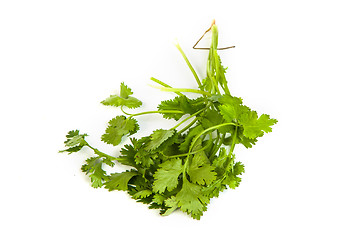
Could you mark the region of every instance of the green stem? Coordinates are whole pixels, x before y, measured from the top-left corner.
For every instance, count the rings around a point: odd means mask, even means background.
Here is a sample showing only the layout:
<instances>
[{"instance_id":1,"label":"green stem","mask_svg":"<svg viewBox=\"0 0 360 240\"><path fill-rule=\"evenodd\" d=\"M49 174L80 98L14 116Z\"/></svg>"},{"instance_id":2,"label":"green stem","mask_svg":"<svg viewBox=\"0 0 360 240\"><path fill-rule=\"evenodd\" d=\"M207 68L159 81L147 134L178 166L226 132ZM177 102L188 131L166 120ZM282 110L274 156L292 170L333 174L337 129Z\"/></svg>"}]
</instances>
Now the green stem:
<instances>
[{"instance_id":1,"label":"green stem","mask_svg":"<svg viewBox=\"0 0 360 240\"><path fill-rule=\"evenodd\" d=\"M97 149L93 147L86 142L86 146L87 146L94 151L94 153L100 156L100 157L104 157L109 159L112 160L117 160L117 158L109 155L105 153L104 153Z\"/></svg>"},{"instance_id":2,"label":"green stem","mask_svg":"<svg viewBox=\"0 0 360 240\"><path fill-rule=\"evenodd\" d=\"M185 127L179 131L178 130L178 134L180 134L187 130L188 129L194 124L196 123L198 119L196 118Z\"/></svg>"},{"instance_id":3,"label":"green stem","mask_svg":"<svg viewBox=\"0 0 360 240\"><path fill-rule=\"evenodd\" d=\"M237 134L238 128L238 126L236 126L235 129L232 143L230 149L229 155L231 155L233 152L235 147Z\"/></svg>"},{"instance_id":4,"label":"green stem","mask_svg":"<svg viewBox=\"0 0 360 240\"><path fill-rule=\"evenodd\" d=\"M186 172L188 168L189 162L189 160L191 155L190 148L189 151L185 160L183 168L183 175L185 179L186 177ZM199 140L201 141L205 138L203 137L203 138ZM193 151L196 152L197 150ZM195 143L197 141L196 139ZM199 150L201 149L197 149Z\"/></svg>"},{"instance_id":5,"label":"green stem","mask_svg":"<svg viewBox=\"0 0 360 240\"><path fill-rule=\"evenodd\" d=\"M210 96L212 95L208 92L200 90L187 88L173 88L165 87L151 86L153 87L161 90L162 91L173 92L177 93L175 92L189 92L205 95Z\"/></svg>"},{"instance_id":6,"label":"green stem","mask_svg":"<svg viewBox=\"0 0 360 240\"><path fill-rule=\"evenodd\" d=\"M175 45L180 52L187 64L195 78L197 83L200 88L201 86L201 82L198 76L188 59L183 51L180 46L179 43L176 43Z\"/></svg>"},{"instance_id":7,"label":"green stem","mask_svg":"<svg viewBox=\"0 0 360 240\"><path fill-rule=\"evenodd\" d=\"M235 130L232 143L230 149L228 156L228 159L225 165L225 169L228 169L228 166L231 165L232 165L232 169L233 168L234 158L232 156L235 146L236 142L236 140L238 125L237 127L236 125Z\"/></svg>"},{"instance_id":8,"label":"green stem","mask_svg":"<svg viewBox=\"0 0 360 240\"><path fill-rule=\"evenodd\" d=\"M218 151L222 145L225 139L225 134L223 134L223 135L220 140L220 141L216 146L212 152L209 158L210 159L212 159Z\"/></svg>"},{"instance_id":9,"label":"green stem","mask_svg":"<svg viewBox=\"0 0 360 240\"><path fill-rule=\"evenodd\" d=\"M157 83L158 83L158 84L168 88L172 88L171 86L155 78L152 77L149 79ZM174 92L180 96L184 96L185 95L179 92Z\"/></svg>"},{"instance_id":10,"label":"green stem","mask_svg":"<svg viewBox=\"0 0 360 240\"><path fill-rule=\"evenodd\" d=\"M184 113L183 111L171 110L161 110L157 111L149 111L133 114L132 114L128 117L132 117L142 115L149 114L158 113L162 114L160 113L179 113L183 114Z\"/></svg>"},{"instance_id":11,"label":"green stem","mask_svg":"<svg viewBox=\"0 0 360 240\"><path fill-rule=\"evenodd\" d=\"M217 81L215 76L213 75L211 76L210 77L211 81L212 80L214 88L215 94L218 93L216 94L221 94L218 86L218 81Z\"/></svg>"},{"instance_id":12,"label":"green stem","mask_svg":"<svg viewBox=\"0 0 360 240\"><path fill-rule=\"evenodd\" d=\"M95 154L96 154L100 157L106 158L112 161L116 161L124 165L125 165L137 168L136 167L136 165L135 165L131 162L128 161L128 159L121 157L114 157L105 153L101 151L96 148L93 147L86 142L86 146L93 150Z\"/></svg>"},{"instance_id":13,"label":"green stem","mask_svg":"<svg viewBox=\"0 0 360 240\"><path fill-rule=\"evenodd\" d=\"M123 106L120 107L120 108L122 112L126 115L131 115L131 114L126 112L123 110Z\"/></svg>"},{"instance_id":14,"label":"green stem","mask_svg":"<svg viewBox=\"0 0 360 240\"><path fill-rule=\"evenodd\" d=\"M195 124L198 119L196 118L194 119L192 120L194 121L192 121L185 127L178 132L180 134L187 130L188 129L194 124ZM206 106L204 108L193 114L188 118L185 120L192 118L190 117L196 116L207 109L208 108L209 108L211 104L210 103L209 101Z\"/></svg>"},{"instance_id":15,"label":"green stem","mask_svg":"<svg viewBox=\"0 0 360 240\"><path fill-rule=\"evenodd\" d=\"M225 174L222 178L215 181L211 184L206 187L206 189L210 189L217 184L222 182L226 177L226 176Z\"/></svg>"},{"instance_id":16,"label":"green stem","mask_svg":"<svg viewBox=\"0 0 360 240\"><path fill-rule=\"evenodd\" d=\"M213 153L217 147L220 140L220 134L218 130L216 130L216 134L217 134L214 144L210 151L210 155L209 159L212 157Z\"/></svg>"},{"instance_id":17,"label":"green stem","mask_svg":"<svg viewBox=\"0 0 360 240\"><path fill-rule=\"evenodd\" d=\"M200 137L207 132L210 131L221 128L221 127L230 125L237 126L238 126L237 124L233 123L221 123L223 124L216 125L206 129L197 135L193 140L191 145L189 149L189 153L191 151L198 139Z\"/></svg>"},{"instance_id":18,"label":"green stem","mask_svg":"<svg viewBox=\"0 0 360 240\"><path fill-rule=\"evenodd\" d=\"M231 95L230 91L227 84L227 83L226 79L224 82L223 80L223 84L224 86L221 85L221 86L223 89L225 93L225 94L230 95ZM224 78L225 80L225 75L223 76Z\"/></svg>"},{"instance_id":19,"label":"green stem","mask_svg":"<svg viewBox=\"0 0 360 240\"><path fill-rule=\"evenodd\" d=\"M165 157L169 158L183 157L186 156L193 155L202 151L206 149L211 145L212 141L208 141L210 142L205 146L200 149L197 150L189 153L179 154L177 155L167 156Z\"/></svg>"},{"instance_id":20,"label":"green stem","mask_svg":"<svg viewBox=\"0 0 360 240\"><path fill-rule=\"evenodd\" d=\"M206 107L196 112L183 120L172 128L173 129L175 129L185 122L192 118L192 117L196 116L207 109L208 106L206 106ZM194 123L195 123L197 119L195 118L192 122L180 131L178 132L180 133L184 132L187 129Z\"/></svg>"},{"instance_id":21,"label":"green stem","mask_svg":"<svg viewBox=\"0 0 360 240\"><path fill-rule=\"evenodd\" d=\"M221 127L230 125L237 126L238 126L237 124L233 123L221 123L223 124L216 125L212 127L206 129L193 138L192 143L190 146L188 154L189 153L190 153L192 149L196 143L199 138L204 134L210 131L221 128ZM186 171L186 168L188 164L190 155L189 154L185 161L184 166L184 176L187 176L185 175ZM219 143L222 144L222 143L223 142ZM224 134L223 136L225 136Z\"/></svg>"},{"instance_id":22,"label":"green stem","mask_svg":"<svg viewBox=\"0 0 360 240\"><path fill-rule=\"evenodd\" d=\"M225 94L230 95L230 92L227 85L225 77L224 70L221 64L220 58L217 51L218 39L218 32L217 27L216 25L212 25L211 29L212 33L212 40L210 48L208 60L207 65L207 75L208 79L212 82L212 88L211 92L214 92L220 94L220 90L218 85L220 84L221 88L224 90Z\"/></svg>"},{"instance_id":23,"label":"green stem","mask_svg":"<svg viewBox=\"0 0 360 240\"><path fill-rule=\"evenodd\" d=\"M152 111L148 111L132 114L125 112L121 106L121 109L124 114L129 116L130 117L138 116L147 114L160 113L160 114L163 113L177 113L184 114L184 112L179 110L164 110Z\"/></svg>"}]
</instances>

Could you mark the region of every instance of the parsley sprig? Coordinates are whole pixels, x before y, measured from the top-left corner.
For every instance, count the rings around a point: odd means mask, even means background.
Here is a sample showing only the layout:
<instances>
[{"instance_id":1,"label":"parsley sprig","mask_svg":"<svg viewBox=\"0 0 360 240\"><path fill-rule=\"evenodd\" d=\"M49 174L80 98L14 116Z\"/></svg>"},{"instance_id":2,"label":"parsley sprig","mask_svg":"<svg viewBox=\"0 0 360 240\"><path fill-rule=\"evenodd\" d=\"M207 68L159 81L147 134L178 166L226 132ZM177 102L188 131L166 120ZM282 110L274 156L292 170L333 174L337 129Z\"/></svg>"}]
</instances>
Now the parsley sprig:
<instances>
[{"instance_id":1,"label":"parsley sprig","mask_svg":"<svg viewBox=\"0 0 360 240\"><path fill-rule=\"evenodd\" d=\"M235 145L240 144L250 149L264 133L272 132L272 126L278 121L265 114L258 116L257 112L244 105L242 99L231 95L225 76L225 69L222 65L218 52L218 30L216 25L212 24L211 28L212 38L206 70L206 78L201 81L178 43L176 45L193 74L198 85L198 89L180 88L175 88L155 78L150 79L158 84L157 88L177 94L175 98L163 101L159 104L157 110L131 114L126 112L124 108L134 109L140 107L142 103L139 99L135 98L131 89L122 82L119 95L111 95L100 103L104 105L120 108L123 114L115 117L109 121L107 128L101 139L105 143L115 146L121 145L125 138L130 138L130 144L123 145L118 156L111 156L90 145L86 140L87 134L80 134L79 130L70 131L66 136L65 144L67 148L59 152L75 153L86 147L93 149L94 155L86 160L81 170L90 177L93 188L104 187L110 191L117 190L127 191L134 199L148 205L152 209L160 209L160 214L167 216L178 208L195 219L200 219L206 209L212 197L218 197L220 192L228 188L236 188L241 181L240 175L244 174L244 166L240 161L235 162ZM137 139L131 136L140 130L136 117L141 115L159 113L166 119L173 119L177 121L176 125L169 129L155 129L151 135ZM104 164L112 167L118 163L129 166L131 170L109 174L104 169ZM192 99L186 96L187 92L199 94L198 98Z\"/></svg>"}]
</instances>

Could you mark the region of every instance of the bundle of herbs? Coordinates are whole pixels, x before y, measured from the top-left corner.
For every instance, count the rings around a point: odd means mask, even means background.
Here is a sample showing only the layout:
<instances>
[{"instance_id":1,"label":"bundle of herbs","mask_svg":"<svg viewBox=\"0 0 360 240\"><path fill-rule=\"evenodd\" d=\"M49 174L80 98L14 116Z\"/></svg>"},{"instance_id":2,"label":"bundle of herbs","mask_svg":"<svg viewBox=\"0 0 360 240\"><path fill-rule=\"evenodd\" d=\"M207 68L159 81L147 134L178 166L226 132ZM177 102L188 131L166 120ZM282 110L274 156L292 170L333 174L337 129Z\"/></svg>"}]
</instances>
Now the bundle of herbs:
<instances>
[{"instance_id":1,"label":"bundle of herbs","mask_svg":"<svg viewBox=\"0 0 360 240\"><path fill-rule=\"evenodd\" d=\"M244 165L235 159L234 149L237 144L241 144L247 148L251 148L264 133L272 132L272 127L278 121L265 114L258 116L257 112L244 105L242 99L231 95L225 76L225 69L222 65L218 52L218 29L214 22L207 32L212 34L206 70L206 78L201 81L180 46L176 45L193 74L198 85L198 89L180 88L174 88L155 78L150 78L164 91L174 92L177 96L173 99L160 102L156 111L150 111L131 114L124 112L124 107L132 109L140 107L143 103L133 96L133 91L122 82L119 95L112 95L100 103L104 105L118 107L123 114L115 117L109 121L107 129L100 139L104 142L121 148L118 156L111 156L90 145L86 140L87 135L75 130L68 132L65 143L66 149L59 152L75 153L86 147L91 148L95 154L86 160L81 170L88 175L94 188L104 187L110 191L118 190L127 191L133 199L148 205L152 209L159 209L161 214L165 216L178 209L190 215L195 219L199 219L206 210L211 198L219 196L220 192L228 188L236 188L241 181L240 175L244 174ZM137 139L131 136L140 130L136 117L141 115L159 113L166 119L173 119L177 121L176 125L169 129L155 129L151 135ZM104 169L104 165L114 167L116 163L130 166L131 170L109 174ZM192 99L186 96L188 92L199 94L198 98ZM124 138L129 138L131 143L123 145Z\"/></svg>"}]
</instances>

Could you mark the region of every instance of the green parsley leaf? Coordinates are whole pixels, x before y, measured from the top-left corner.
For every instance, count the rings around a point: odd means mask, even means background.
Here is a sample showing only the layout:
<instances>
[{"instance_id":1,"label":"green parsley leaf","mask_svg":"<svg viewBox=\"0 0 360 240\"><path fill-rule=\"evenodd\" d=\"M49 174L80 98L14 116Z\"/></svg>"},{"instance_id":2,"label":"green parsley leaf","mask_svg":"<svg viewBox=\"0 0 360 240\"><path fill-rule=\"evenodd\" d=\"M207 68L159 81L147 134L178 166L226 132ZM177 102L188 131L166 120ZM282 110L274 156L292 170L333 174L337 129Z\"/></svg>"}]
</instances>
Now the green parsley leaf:
<instances>
[{"instance_id":1,"label":"green parsley leaf","mask_svg":"<svg viewBox=\"0 0 360 240\"><path fill-rule=\"evenodd\" d=\"M159 156L156 154L150 153L144 149L139 149L135 155L135 163L144 167L149 167L154 164L154 159L155 159Z\"/></svg>"},{"instance_id":2,"label":"green parsley leaf","mask_svg":"<svg viewBox=\"0 0 360 240\"><path fill-rule=\"evenodd\" d=\"M91 177L92 187L97 188L103 186L103 182L109 179L106 173L102 168L102 162L100 158L98 157L93 157L86 160L86 164L83 165L81 169L82 169L82 171L89 175L90 179Z\"/></svg>"},{"instance_id":3,"label":"green parsley leaf","mask_svg":"<svg viewBox=\"0 0 360 240\"><path fill-rule=\"evenodd\" d=\"M190 99L185 96L178 96L174 98L175 99L162 101L158 106L158 110L161 111L165 110L166 111L171 111L169 110L177 111L181 111L184 113L162 113L163 117L169 119L173 118L171 119L179 120L183 115L188 114L192 114L196 112L205 107L204 98L201 97L196 99Z\"/></svg>"},{"instance_id":4,"label":"green parsley leaf","mask_svg":"<svg viewBox=\"0 0 360 240\"><path fill-rule=\"evenodd\" d=\"M145 189L147 190L142 190L134 194L133 196L135 199L139 199L149 197L151 195L152 195L153 192L151 190Z\"/></svg>"},{"instance_id":5,"label":"green parsley leaf","mask_svg":"<svg viewBox=\"0 0 360 240\"><path fill-rule=\"evenodd\" d=\"M133 97L129 97L126 99L120 97L120 96L115 95L111 95L100 103L104 104L102 105L113 106L118 107L125 106L129 108L137 108L141 106L142 105L141 101Z\"/></svg>"},{"instance_id":6,"label":"green parsley leaf","mask_svg":"<svg viewBox=\"0 0 360 240\"><path fill-rule=\"evenodd\" d=\"M65 143L65 146L70 147L72 147L85 144L84 136L85 137L88 135L86 134L79 134L79 130L74 130L72 131L68 131L70 132L66 135L67 139L64 143Z\"/></svg>"},{"instance_id":7,"label":"green parsley leaf","mask_svg":"<svg viewBox=\"0 0 360 240\"><path fill-rule=\"evenodd\" d=\"M179 146L179 150L182 152L187 152L194 137L202 132L204 129L201 125L197 125L196 127L191 128L187 134L186 135L184 140Z\"/></svg>"},{"instance_id":8,"label":"green parsley leaf","mask_svg":"<svg viewBox=\"0 0 360 240\"><path fill-rule=\"evenodd\" d=\"M116 95L109 95L111 96L101 102L103 105L119 107L125 106L129 108L137 108L141 106L142 104L142 102L136 98L129 96L133 94L133 93L129 87L128 87L123 83L121 83L120 96Z\"/></svg>"},{"instance_id":9,"label":"green parsley leaf","mask_svg":"<svg viewBox=\"0 0 360 240\"><path fill-rule=\"evenodd\" d=\"M216 180L216 172L214 172L215 168L209 164L209 161L204 151L202 151L198 153L193 157L188 169L187 168L187 173L189 174L191 182L201 185L209 184Z\"/></svg>"},{"instance_id":10,"label":"green parsley leaf","mask_svg":"<svg viewBox=\"0 0 360 240\"><path fill-rule=\"evenodd\" d=\"M234 189L239 186L240 182L241 182L241 178L236 176L233 172L230 172L223 181L222 183L227 185L232 189Z\"/></svg>"},{"instance_id":11,"label":"green parsley leaf","mask_svg":"<svg viewBox=\"0 0 360 240\"><path fill-rule=\"evenodd\" d=\"M236 142L234 143L238 144L240 143L247 148L250 148L257 143L257 138L252 139L245 137L243 133L244 131L243 127L238 127L237 130L236 135L235 133L236 129L234 129L230 131L231 135L225 138L223 143L228 146L232 144L232 142Z\"/></svg>"},{"instance_id":12,"label":"green parsley leaf","mask_svg":"<svg viewBox=\"0 0 360 240\"><path fill-rule=\"evenodd\" d=\"M230 171L231 167L232 167L229 163L233 161L233 156L229 155L224 147L222 147L219 152L219 156L214 159L213 162L212 166L215 167L215 171L217 172L218 176L223 176L226 172Z\"/></svg>"},{"instance_id":13,"label":"green parsley leaf","mask_svg":"<svg viewBox=\"0 0 360 240\"><path fill-rule=\"evenodd\" d=\"M229 95L221 95L218 99L218 101L222 104L231 105L235 106L243 104L242 103L242 99L238 97L236 97Z\"/></svg>"},{"instance_id":14,"label":"green parsley leaf","mask_svg":"<svg viewBox=\"0 0 360 240\"><path fill-rule=\"evenodd\" d=\"M178 201L177 201L175 196L173 196L165 200L165 206L167 207L166 211L161 215L166 216L168 216L169 215L178 208Z\"/></svg>"},{"instance_id":15,"label":"green parsley leaf","mask_svg":"<svg viewBox=\"0 0 360 240\"><path fill-rule=\"evenodd\" d=\"M106 133L102 135L102 140L106 143L111 144L115 146L121 143L123 136L127 135L131 135L137 132L139 128L139 127L136 120L132 118L127 118L124 116L117 116L109 121L109 125L106 130Z\"/></svg>"},{"instance_id":16,"label":"green parsley leaf","mask_svg":"<svg viewBox=\"0 0 360 240\"><path fill-rule=\"evenodd\" d=\"M220 112L223 116L224 118L227 122L231 122L235 121L239 119L240 115L248 113L250 110L249 108L243 105L224 104L224 105L219 106Z\"/></svg>"},{"instance_id":17,"label":"green parsley leaf","mask_svg":"<svg viewBox=\"0 0 360 240\"><path fill-rule=\"evenodd\" d=\"M106 189L107 189L110 191L117 190L121 190L126 191L128 188L128 183L132 177L133 177L139 174L138 173L134 171L125 171L127 172L115 173L111 174L109 180L104 184Z\"/></svg>"},{"instance_id":18,"label":"green parsley leaf","mask_svg":"<svg viewBox=\"0 0 360 240\"><path fill-rule=\"evenodd\" d=\"M90 174L89 177L91 178L92 186L92 187L96 188L104 186L103 185L103 181L106 181L108 178L105 171L100 167L102 166L101 164L97 164L95 167L93 174Z\"/></svg>"},{"instance_id":19,"label":"green parsley leaf","mask_svg":"<svg viewBox=\"0 0 360 240\"><path fill-rule=\"evenodd\" d=\"M221 124L223 120L223 118L219 112L214 109L211 109L205 113L201 120L201 124L203 127L203 129L205 129Z\"/></svg>"},{"instance_id":20,"label":"green parsley leaf","mask_svg":"<svg viewBox=\"0 0 360 240\"><path fill-rule=\"evenodd\" d=\"M71 132L70 130L66 136L67 140L64 143L66 147L68 147L67 149L59 151L60 153L63 152L68 152L68 154L69 154L80 151L87 143L85 140L85 137L89 135L85 134L81 134L80 135L79 130L72 130Z\"/></svg>"},{"instance_id":21,"label":"green parsley leaf","mask_svg":"<svg viewBox=\"0 0 360 240\"><path fill-rule=\"evenodd\" d=\"M121 156L121 158L118 158L117 161L118 161L122 164L130 166L136 167L137 163L136 162L135 157L141 144L140 145L138 140L134 138L130 138L131 144L127 144L120 150Z\"/></svg>"},{"instance_id":22,"label":"green parsley leaf","mask_svg":"<svg viewBox=\"0 0 360 240\"><path fill-rule=\"evenodd\" d=\"M274 119L270 119L269 115L263 114L258 118L257 113L254 111L249 111L251 112L247 112L240 115L239 122L244 127L244 131L243 133L245 137L252 139L263 136L264 132L268 133L272 131L272 130L271 126L278 122Z\"/></svg>"},{"instance_id":23,"label":"green parsley leaf","mask_svg":"<svg viewBox=\"0 0 360 240\"><path fill-rule=\"evenodd\" d=\"M147 151L151 151L156 149L157 148L168 139L175 134L175 130L171 129L169 130L157 129L159 130L155 130L150 136L150 140L146 146L145 148Z\"/></svg>"},{"instance_id":24,"label":"green parsley leaf","mask_svg":"<svg viewBox=\"0 0 360 240\"><path fill-rule=\"evenodd\" d=\"M219 197L220 192L221 192L228 188L226 186L228 185L223 184L223 180L221 179L219 179L215 181L215 182L208 186L206 186L202 189L202 193L207 197L210 198L215 197Z\"/></svg>"},{"instance_id":25,"label":"green parsley leaf","mask_svg":"<svg viewBox=\"0 0 360 240\"><path fill-rule=\"evenodd\" d=\"M159 168L154 175L154 179L155 179L153 187L153 191L161 193L165 192L166 188L169 192L170 191L176 188L178 184L178 179L183 170L182 160L179 158L176 158L166 161L159 165Z\"/></svg>"},{"instance_id":26,"label":"green parsley leaf","mask_svg":"<svg viewBox=\"0 0 360 240\"><path fill-rule=\"evenodd\" d=\"M165 196L157 193L153 196L153 202L154 202L160 205L163 204L166 198Z\"/></svg>"},{"instance_id":27,"label":"green parsley leaf","mask_svg":"<svg viewBox=\"0 0 360 240\"><path fill-rule=\"evenodd\" d=\"M203 116L201 120L201 124L205 130L206 129L217 125L219 125L224 122L224 118L223 117L219 112L214 109L210 109L210 110L206 112ZM218 128L218 130L221 134L225 134L232 131L233 128L234 130L234 126L231 126L227 125L229 126L225 126Z\"/></svg>"},{"instance_id":28,"label":"green parsley leaf","mask_svg":"<svg viewBox=\"0 0 360 240\"><path fill-rule=\"evenodd\" d=\"M243 135L243 133L240 133L236 135L237 139L237 141L235 142L240 143L247 148L252 148L252 146L256 144L257 140L256 138L252 139L248 138Z\"/></svg>"},{"instance_id":29,"label":"green parsley leaf","mask_svg":"<svg viewBox=\"0 0 360 240\"><path fill-rule=\"evenodd\" d=\"M244 165L240 162L236 162L233 168L234 174L236 175L240 175L244 173L245 172Z\"/></svg>"},{"instance_id":30,"label":"green parsley leaf","mask_svg":"<svg viewBox=\"0 0 360 240\"><path fill-rule=\"evenodd\" d=\"M209 199L205 196L203 195L202 191L202 187L196 184L194 184L190 182L184 178L182 188L177 194L175 199L178 203L178 205L182 211L187 213L191 215L194 219L198 219L202 216L204 211L206 211L206 206L209 202Z\"/></svg>"},{"instance_id":31,"label":"green parsley leaf","mask_svg":"<svg viewBox=\"0 0 360 240\"><path fill-rule=\"evenodd\" d=\"M132 90L122 82L120 88L120 97L126 99L131 95L133 94Z\"/></svg>"}]
</instances>

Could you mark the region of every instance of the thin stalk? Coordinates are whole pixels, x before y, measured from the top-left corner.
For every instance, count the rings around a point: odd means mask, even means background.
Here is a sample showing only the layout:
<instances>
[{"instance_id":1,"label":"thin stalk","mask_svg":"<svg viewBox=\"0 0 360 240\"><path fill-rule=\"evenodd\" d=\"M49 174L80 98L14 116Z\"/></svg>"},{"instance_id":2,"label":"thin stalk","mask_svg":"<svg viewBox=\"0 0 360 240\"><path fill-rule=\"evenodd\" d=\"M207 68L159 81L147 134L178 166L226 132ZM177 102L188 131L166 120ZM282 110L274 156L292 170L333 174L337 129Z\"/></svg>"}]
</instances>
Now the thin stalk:
<instances>
[{"instance_id":1,"label":"thin stalk","mask_svg":"<svg viewBox=\"0 0 360 240\"><path fill-rule=\"evenodd\" d=\"M223 135L219 142L214 149L209 158L210 159L212 159L218 151L222 145L225 139L225 134L223 134Z\"/></svg>"},{"instance_id":2,"label":"thin stalk","mask_svg":"<svg viewBox=\"0 0 360 240\"><path fill-rule=\"evenodd\" d=\"M168 156L165 155L165 157L170 158L182 157L186 156L193 155L202 151L206 149L211 145L212 141L209 141L209 143L200 149L194 151L189 153L180 154L176 155Z\"/></svg>"},{"instance_id":3,"label":"thin stalk","mask_svg":"<svg viewBox=\"0 0 360 240\"><path fill-rule=\"evenodd\" d=\"M189 160L191 155L190 154L190 148L189 151L185 160L183 168L183 175L185 179L186 177L186 172L188 168ZM193 143L192 145L198 140L197 138ZM201 142L204 138L203 136L201 140L200 138Z\"/></svg>"},{"instance_id":4,"label":"thin stalk","mask_svg":"<svg viewBox=\"0 0 360 240\"><path fill-rule=\"evenodd\" d=\"M133 114L132 114L128 117L131 117L143 115L147 114L160 113L158 114L167 113L179 113L183 114L184 113L183 111L173 110L161 110L157 111L149 111Z\"/></svg>"},{"instance_id":5,"label":"thin stalk","mask_svg":"<svg viewBox=\"0 0 360 240\"><path fill-rule=\"evenodd\" d=\"M210 158L213 152L217 147L217 145L220 140L220 134L217 128L216 132L217 136L216 134L216 138L213 146L210 151Z\"/></svg>"},{"instance_id":6,"label":"thin stalk","mask_svg":"<svg viewBox=\"0 0 360 240\"><path fill-rule=\"evenodd\" d=\"M220 94L220 91L218 85L219 84L218 77L219 70L218 67L219 61L217 53L218 37L218 33L217 28L215 24L214 23L211 27L212 35L212 40L209 52L208 65L207 74L208 76L211 80L216 93Z\"/></svg>"},{"instance_id":7,"label":"thin stalk","mask_svg":"<svg viewBox=\"0 0 360 240\"><path fill-rule=\"evenodd\" d=\"M106 158L112 161L116 161L120 163L121 164L133 167L137 168L136 167L133 163L129 162L126 158L116 157L111 156L101 151L96 148L93 147L86 142L86 146L87 146L94 151L94 153L98 155L100 157Z\"/></svg>"},{"instance_id":8,"label":"thin stalk","mask_svg":"<svg viewBox=\"0 0 360 240\"><path fill-rule=\"evenodd\" d=\"M194 113L183 120L172 128L173 129L175 129L181 125L185 122L192 118L192 117L196 116L202 112L205 111L208 106L206 106L206 107Z\"/></svg>"},{"instance_id":9,"label":"thin stalk","mask_svg":"<svg viewBox=\"0 0 360 240\"><path fill-rule=\"evenodd\" d=\"M228 156L228 160L225 166L225 169L227 169L227 166L232 165L232 169L233 167L234 158L232 156L235 146L236 142L236 140L238 125L237 127L236 125L235 130L232 143L230 149Z\"/></svg>"},{"instance_id":10,"label":"thin stalk","mask_svg":"<svg viewBox=\"0 0 360 240\"><path fill-rule=\"evenodd\" d=\"M117 160L117 158L109 155L105 153L104 153L97 149L93 147L86 142L86 146L87 146L94 151L94 153L100 156L100 157L104 157L109 159L112 160Z\"/></svg>"},{"instance_id":11,"label":"thin stalk","mask_svg":"<svg viewBox=\"0 0 360 240\"><path fill-rule=\"evenodd\" d=\"M212 127L206 129L200 133L195 137L194 138L191 145L189 149L189 153L191 151L194 146L194 145L199 138L204 134L209 131L211 131L222 127L225 126L229 125L238 126L237 124L233 123L221 123L223 124L216 125Z\"/></svg>"},{"instance_id":12,"label":"thin stalk","mask_svg":"<svg viewBox=\"0 0 360 240\"><path fill-rule=\"evenodd\" d=\"M126 112L123 110L123 106L120 107L120 108L122 112L126 115L131 115L131 114Z\"/></svg>"},{"instance_id":13,"label":"thin stalk","mask_svg":"<svg viewBox=\"0 0 360 240\"><path fill-rule=\"evenodd\" d=\"M189 68L194 76L199 87L201 87L201 85L202 85L200 80L198 76L188 59L183 51L180 46L179 43L176 43L175 45L180 52L187 64Z\"/></svg>"},{"instance_id":14,"label":"thin stalk","mask_svg":"<svg viewBox=\"0 0 360 240\"><path fill-rule=\"evenodd\" d=\"M220 83L221 88L224 90L225 94L230 95L231 95L227 85L226 79L223 71L223 67L221 66L218 54L216 49L214 49L213 52L213 56L214 60L213 61L215 65L216 75L216 82L219 83ZM220 82L219 79L222 78L223 78L223 81Z\"/></svg>"},{"instance_id":15,"label":"thin stalk","mask_svg":"<svg viewBox=\"0 0 360 240\"><path fill-rule=\"evenodd\" d=\"M194 124L195 124L198 119L196 117L192 122L185 127L179 131L178 130L178 134L180 134L187 130L189 128Z\"/></svg>"},{"instance_id":16,"label":"thin stalk","mask_svg":"<svg viewBox=\"0 0 360 240\"><path fill-rule=\"evenodd\" d=\"M165 113L179 113L183 114L185 112L178 110L164 110L152 111L148 111L132 114L125 112L121 106L121 109L124 114L129 116L130 117L138 116L148 114L160 113L158 114Z\"/></svg>"},{"instance_id":17,"label":"thin stalk","mask_svg":"<svg viewBox=\"0 0 360 240\"><path fill-rule=\"evenodd\" d=\"M168 88L172 88L171 86L155 78L152 77L149 79L157 83L158 83L158 84ZM185 95L179 92L174 92L180 96L184 96Z\"/></svg>"},{"instance_id":18,"label":"thin stalk","mask_svg":"<svg viewBox=\"0 0 360 240\"><path fill-rule=\"evenodd\" d=\"M212 75L208 77L212 80L215 93L215 94L218 93L216 94L221 94L218 86L218 81L217 81L215 76L213 75Z\"/></svg>"},{"instance_id":19,"label":"thin stalk","mask_svg":"<svg viewBox=\"0 0 360 240\"><path fill-rule=\"evenodd\" d=\"M208 92L200 90L187 88L174 88L164 87L152 86L151 84L151 88L152 87L162 90L161 91L173 92L177 93L175 92L188 92L200 94L210 96L212 95Z\"/></svg>"},{"instance_id":20,"label":"thin stalk","mask_svg":"<svg viewBox=\"0 0 360 240\"><path fill-rule=\"evenodd\" d=\"M235 147L236 141L235 143L236 140L238 128L238 126L236 126L235 129L232 143L230 149L229 155L231 155L233 152Z\"/></svg>"}]
</instances>

